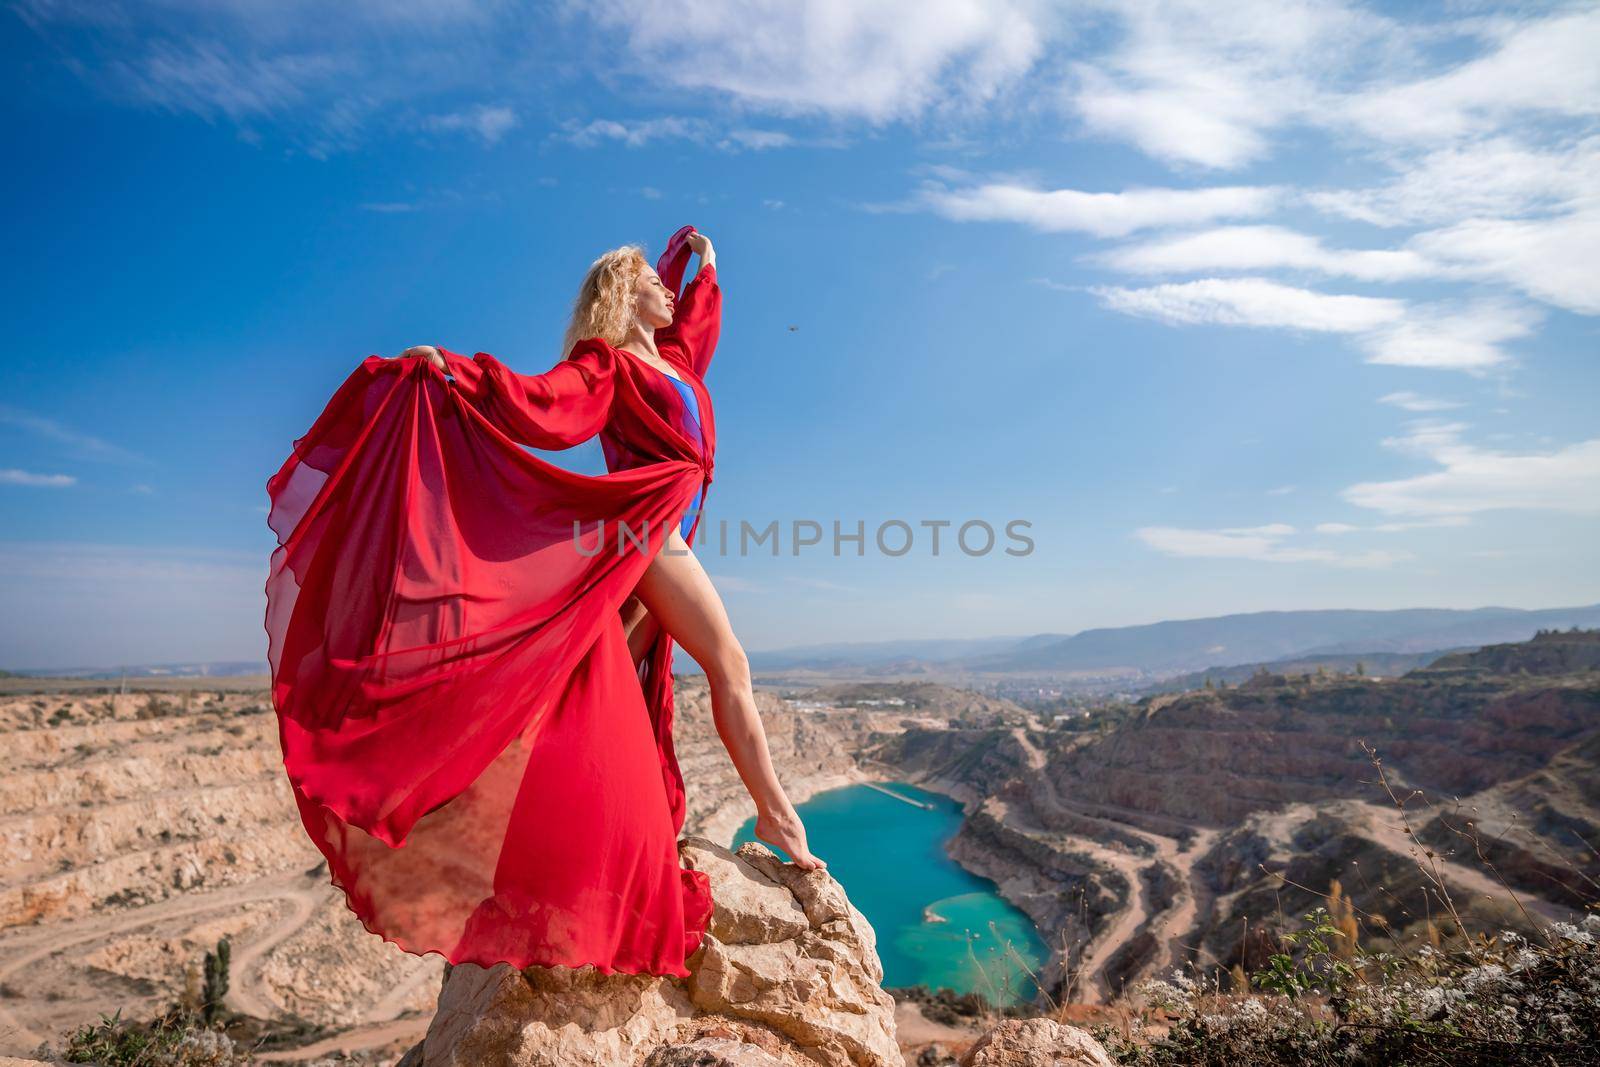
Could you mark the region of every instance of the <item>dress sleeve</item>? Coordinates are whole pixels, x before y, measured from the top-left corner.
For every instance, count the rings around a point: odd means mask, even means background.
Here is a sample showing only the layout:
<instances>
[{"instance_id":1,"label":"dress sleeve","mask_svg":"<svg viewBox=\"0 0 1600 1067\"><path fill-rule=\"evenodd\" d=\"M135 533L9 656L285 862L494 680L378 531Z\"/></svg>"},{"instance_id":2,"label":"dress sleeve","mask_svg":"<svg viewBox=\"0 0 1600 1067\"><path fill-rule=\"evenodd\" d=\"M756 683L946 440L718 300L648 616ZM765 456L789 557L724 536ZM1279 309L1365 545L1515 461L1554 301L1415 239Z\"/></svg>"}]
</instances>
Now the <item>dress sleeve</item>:
<instances>
[{"instance_id":1,"label":"dress sleeve","mask_svg":"<svg viewBox=\"0 0 1600 1067\"><path fill-rule=\"evenodd\" d=\"M572 447L596 435L608 420L614 394L616 367L614 352L594 338L578 342L570 356L548 371L537 375L520 375L486 352L470 358L440 347L439 351L455 381L455 387L495 426L517 442L537 448L558 450Z\"/></svg>"},{"instance_id":2,"label":"dress sleeve","mask_svg":"<svg viewBox=\"0 0 1600 1067\"><path fill-rule=\"evenodd\" d=\"M688 285L677 305L673 321L667 326L657 329L654 335L658 351L667 359L687 366L698 376L704 375L712 358L720 333L722 295L717 281L715 263L703 265Z\"/></svg>"}]
</instances>

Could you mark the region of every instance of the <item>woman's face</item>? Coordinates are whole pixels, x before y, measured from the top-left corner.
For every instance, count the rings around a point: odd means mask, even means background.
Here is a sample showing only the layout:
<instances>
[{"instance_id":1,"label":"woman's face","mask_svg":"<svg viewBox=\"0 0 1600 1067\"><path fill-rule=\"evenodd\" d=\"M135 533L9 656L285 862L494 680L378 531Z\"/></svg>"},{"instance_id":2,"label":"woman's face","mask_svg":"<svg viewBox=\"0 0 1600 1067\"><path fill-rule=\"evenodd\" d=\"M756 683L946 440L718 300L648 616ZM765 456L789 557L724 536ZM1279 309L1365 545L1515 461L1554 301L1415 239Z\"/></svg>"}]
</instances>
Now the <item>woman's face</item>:
<instances>
[{"instance_id":1,"label":"woman's face","mask_svg":"<svg viewBox=\"0 0 1600 1067\"><path fill-rule=\"evenodd\" d=\"M635 316L646 328L653 330L667 326L672 322L675 305L674 294L662 281L654 269L647 266L640 274L636 291Z\"/></svg>"}]
</instances>

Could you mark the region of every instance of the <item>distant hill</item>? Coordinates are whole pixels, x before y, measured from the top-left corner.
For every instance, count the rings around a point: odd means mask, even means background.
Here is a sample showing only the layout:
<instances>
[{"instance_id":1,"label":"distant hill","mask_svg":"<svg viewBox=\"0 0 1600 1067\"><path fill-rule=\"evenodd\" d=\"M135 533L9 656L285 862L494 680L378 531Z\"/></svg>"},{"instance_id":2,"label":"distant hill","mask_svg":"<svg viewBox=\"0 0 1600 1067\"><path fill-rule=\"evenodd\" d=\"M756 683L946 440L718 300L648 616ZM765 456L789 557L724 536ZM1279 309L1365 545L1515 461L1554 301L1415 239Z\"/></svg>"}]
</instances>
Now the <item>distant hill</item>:
<instances>
[{"instance_id":1,"label":"distant hill","mask_svg":"<svg viewBox=\"0 0 1600 1067\"><path fill-rule=\"evenodd\" d=\"M1403 656L1527 640L1540 630L1600 626L1600 604L1575 607L1532 610L1496 607L1475 609L1325 610L1256 612L1113 628L1097 628L1070 635L1049 633L968 640L911 640L824 644L750 653L751 666L759 671L859 672L866 675L946 675L961 673L1069 674L1075 672L1137 672L1160 675L1324 657L1372 658L1382 653Z\"/></svg>"},{"instance_id":2,"label":"distant hill","mask_svg":"<svg viewBox=\"0 0 1600 1067\"><path fill-rule=\"evenodd\" d=\"M1374 677L1396 677L1431 664L1442 657L1464 649L1409 653L1379 652L1299 656L1272 661L1213 667L1168 678L1144 691L1149 694L1180 692L1200 688L1209 680L1214 685L1243 683L1259 672L1288 677L1323 672L1333 675L1362 673Z\"/></svg>"},{"instance_id":3,"label":"distant hill","mask_svg":"<svg viewBox=\"0 0 1600 1067\"><path fill-rule=\"evenodd\" d=\"M1130 666L1149 671L1192 671L1211 666L1270 661L1305 655L1383 652L1404 653L1527 640L1541 629L1600 626L1600 604L1583 607L1531 611L1496 607L1468 610L1431 609L1262 612L1083 632L1059 642L967 663L973 669L1004 671L1076 670Z\"/></svg>"},{"instance_id":4,"label":"distant hill","mask_svg":"<svg viewBox=\"0 0 1600 1067\"><path fill-rule=\"evenodd\" d=\"M73 667L0 671L0 677L8 676L32 678L86 679L149 678L230 677L261 675L268 674L268 664L264 661L221 661L133 665L123 667Z\"/></svg>"}]
</instances>

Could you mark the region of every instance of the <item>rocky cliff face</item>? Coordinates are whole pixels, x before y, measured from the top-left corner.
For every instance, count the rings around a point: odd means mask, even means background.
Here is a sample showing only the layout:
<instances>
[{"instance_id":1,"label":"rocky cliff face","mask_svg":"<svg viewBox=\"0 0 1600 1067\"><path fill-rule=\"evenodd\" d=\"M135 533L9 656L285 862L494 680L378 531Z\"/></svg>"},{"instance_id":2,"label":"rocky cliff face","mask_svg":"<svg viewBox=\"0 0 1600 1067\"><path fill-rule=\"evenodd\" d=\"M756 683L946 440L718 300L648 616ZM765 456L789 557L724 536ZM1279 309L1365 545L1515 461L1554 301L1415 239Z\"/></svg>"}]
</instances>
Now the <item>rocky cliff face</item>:
<instances>
[{"instance_id":1,"label":"rocky cliff face","mask_svg":"<svg viewBox=\"0 0 1600 1067\"><path fill-rule=\"evenodd\" d=\"M707 937L689 963L695 974L688 978L600 975L592 969L453 967L444 982L436 1015L423 1042L402 1063L419 1067L477 1067L486 1063L514 1067L576 1067L582 1065L716 1063L705 1042L719 1043L713 1054L730 1062L786 1064L796 1067L867 1067L898 1062L893 999L881 989L882 971L871 926L850 903L840 884L824 871L803 872L754 842L734 853L701 838L689 838L681 846L684 863L709 875L716 907Z\"/></svg>"},{"instance_id":2,"label":"rocky cliff face","mask_svg":"<svg viewBox=\"0 0 1600 1067\"><path fill-rule=\"evenodd\" d=\"M1218 826L1234 824L1253 812L1299 801L1353 795L1371 769L1362 740L1383 753L1408 786L1454 795L1473 793L1537 770L1594 727L1600 708L1600 692L1588 684L1523 686L1490 680L1449 682L1403 679L1391 681L1282 682L1243 689L1202 692L1148 702L1106 736L1084 744L1079 738L1048 739L1048 774L1056 788L1149 816Z\"/></svg>"},{"instance_id":3,"label":"rocky cliff face","mask_svg":"<svg viewBox=\"0 0 1600 1067\"><path fill-rule=\"evenodd\" d=\"M0 699L0 1029L0 1052L21 1052L120 1007L125 1017L145 1017L177 999L206 952L225 936L233 945L232 1007L300 1029L308 1036L369 1027L377 1034L406 1014L431 1007L442 961L401 954L354 923L301 828L279 758L276 725L266 693L191 689L158 693L17 696Z\"/></svg>"},{"instance_id":4,"label":"rocky cliff face","mask_svg":"<svg viewBox=\"0 0 1600 1067\"><path fill-rule=\"evenodd\" d=\"M1499 648L1396 680L1259 676L1243 687L1152 697L1117 714L1057 729L917 727L884 739L871 755L919 784L945 789L967 802L968 819L948 849L960 863L998 882L1003 894L1027 911L1056 950L1045 981L1069 998L1104 999L1135 979L1197 958L1255 966L1265 934L1314 905L1336 878L1361 909L1384 916L1400 937L1439 908L1419 867L1418 840L1432 847L1438 874L1468 916L1491 924L1524 925L1519 912L1566 917L1600 878L1600 860L1583 845L1600 825L1600 676L1587 668L1593 635L1551 635L1525 645ZM1377 785L1366 745L1374 747L1417 835L1407 835L1396 805ZM1501 878L1524 896L1511 902Z\"/></svg>"}]
</instances>

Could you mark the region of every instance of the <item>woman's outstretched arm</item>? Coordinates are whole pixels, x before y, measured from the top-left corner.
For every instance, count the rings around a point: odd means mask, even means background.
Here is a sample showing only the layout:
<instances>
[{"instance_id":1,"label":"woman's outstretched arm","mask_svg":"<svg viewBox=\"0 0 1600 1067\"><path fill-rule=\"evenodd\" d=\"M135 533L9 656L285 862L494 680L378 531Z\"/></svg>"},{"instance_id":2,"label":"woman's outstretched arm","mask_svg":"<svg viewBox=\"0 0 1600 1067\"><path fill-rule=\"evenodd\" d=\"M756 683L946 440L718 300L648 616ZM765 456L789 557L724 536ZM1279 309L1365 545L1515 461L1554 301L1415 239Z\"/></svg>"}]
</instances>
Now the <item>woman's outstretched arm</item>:
<instances>
[{"instance_id":1,"label":"woman's outstretched arm","mask_svg":"<svg viewBox=\"0 0 1600 1067\"><path fill-rule=\"evenodd\" d=\"M579 342L569 357L541 375L520 375L486 352L471 358L437 346L419 346L406 350L401 356L424 356L454 378L455 388L487 419L514 440L532 447L559 450L587 441L603 428L611 412L616 370L615 354L606 346L592 340Z\"/></svg>"}]
</instances>

